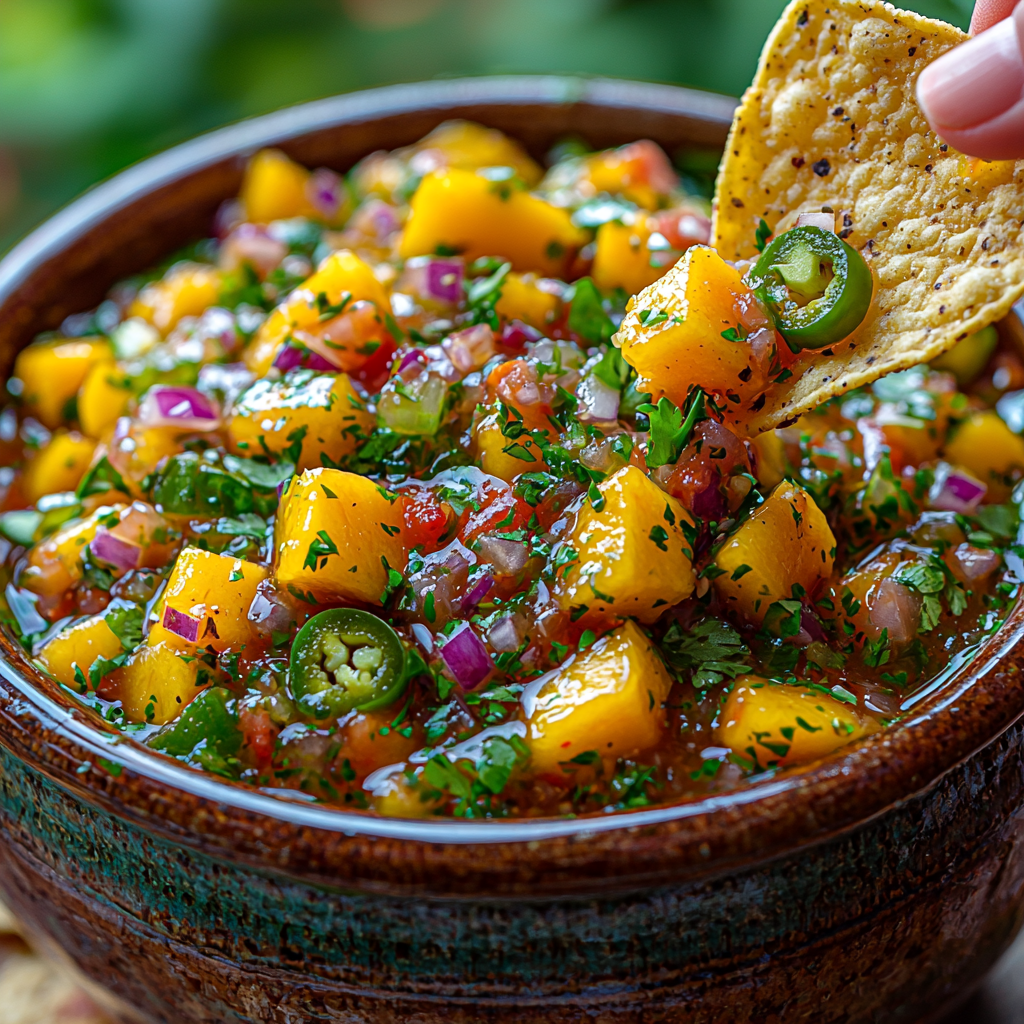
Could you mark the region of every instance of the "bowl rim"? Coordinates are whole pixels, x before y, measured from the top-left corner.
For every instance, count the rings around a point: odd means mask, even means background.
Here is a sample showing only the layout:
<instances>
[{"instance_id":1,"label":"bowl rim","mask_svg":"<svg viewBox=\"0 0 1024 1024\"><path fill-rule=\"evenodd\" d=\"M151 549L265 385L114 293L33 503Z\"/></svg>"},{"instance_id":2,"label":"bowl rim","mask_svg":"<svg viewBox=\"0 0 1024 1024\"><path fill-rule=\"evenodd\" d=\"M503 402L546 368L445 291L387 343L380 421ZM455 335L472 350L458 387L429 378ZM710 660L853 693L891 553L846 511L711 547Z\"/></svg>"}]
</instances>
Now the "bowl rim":
<instances>
[{"instance_id":1,"label":"bowl rim","mask_svg":"<svg viewBox=\"0 0 1024 1024\"><path fill-rule=\"evenodd\" d=\"M610 876L626 886L721 871L740 862L762 861L860 825L928 788L1007 730L1024 712L1024 691L1012 677L1020 670L1013 649L1024 634L1024 604L1019 604L968 665L957 671L900 723L845 748L828 758L720 795L589 817L469 821L454 819L398 819L328 807L217 778L145 748L118 732L107 733L79 703L33 669L27 655L10 638L0 637L0 745L78 797L172 839L229 859L238 858L332 884L339 878L385 888L406 884L448 893L476 891L486 875L503 891L518 890L551 868L546 884L562 893ZM668 113L721 125L728 123L735 100L669 85L551 76L502 76L391 86L311 102L221 128L145 160L86 192L18 243L0 263L0 311L48 261L110 217L162 187L219 162L326 130L408 112L444 114L461 106L582 104ZM454 864L462 877L438 886L424 881L427 864ZM410 872L400 880L380 862L390 856ZM487 857L496 849L512 851L507 857Z\"/></svg>"}]
</instances>

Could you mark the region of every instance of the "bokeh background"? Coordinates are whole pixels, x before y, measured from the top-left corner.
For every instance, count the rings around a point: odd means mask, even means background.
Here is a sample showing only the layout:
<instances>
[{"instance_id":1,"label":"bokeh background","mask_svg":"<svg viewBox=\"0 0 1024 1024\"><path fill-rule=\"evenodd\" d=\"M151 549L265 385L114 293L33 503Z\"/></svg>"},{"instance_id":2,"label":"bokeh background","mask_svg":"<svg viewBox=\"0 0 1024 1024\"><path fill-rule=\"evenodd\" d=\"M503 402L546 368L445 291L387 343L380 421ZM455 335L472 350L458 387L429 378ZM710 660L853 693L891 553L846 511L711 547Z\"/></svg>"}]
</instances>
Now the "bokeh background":
<instances>
[{"instance_id":1,"label":"bokeh background","mask_svg":"<svg viewBox=\"0 0 1024 1024\"><path fill-rule=\"evenodd\" d=\"M210 128L297 102L376 85L440 77L496 73L570 73L628 77L683 84L738 95L751 77L761 45L786 0L0 0L0 251L91 184L148 155ZM966 27L974 0L910 0L903 5Z\"/></svg>"}]
</instances>

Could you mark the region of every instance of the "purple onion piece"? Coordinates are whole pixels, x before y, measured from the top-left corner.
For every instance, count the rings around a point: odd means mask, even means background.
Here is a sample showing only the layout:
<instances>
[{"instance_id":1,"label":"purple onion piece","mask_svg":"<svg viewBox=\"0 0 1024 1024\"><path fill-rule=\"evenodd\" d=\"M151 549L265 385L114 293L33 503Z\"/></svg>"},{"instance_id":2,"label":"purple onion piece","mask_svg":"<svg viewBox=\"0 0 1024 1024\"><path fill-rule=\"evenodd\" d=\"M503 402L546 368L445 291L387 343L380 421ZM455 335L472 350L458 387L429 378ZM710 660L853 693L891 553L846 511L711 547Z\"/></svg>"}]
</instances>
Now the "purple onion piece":
<instances>
[{"instance_id":1,"label":"purple onion piece","mask_svg":"<svg viewBox=\"0 0 1024 1024\"><path fill-rule=\"evenodd\" d=\"M493 577L488 573L483 573L461 601L461 610L467 614L471 613L486 597L494 585Z\"/></svg>"},{"instance_id":2,"label":"purple onion piece","mask_svg":"<svg viewBox=\"0 0 1024 1024\"><path fill-rule=\"evenodd\" d=\"M504 347L516 350L522 350L528 342L536 342L542 338L541 332L518 320L512 320L505 324L499 337L499 341Z\"/></svg>"},{"instance_id":3,"label":"purple onion piece","mask_svg":"<svg viewBox=\"0 0 1024 1024\"><path fill-rule=\"evenodd\" d=\"M426 365L426 358L422 351L415 349L406 352L402 356L397 367L396 373L400 373L413 364L418 363L422 365Z\"/></svg>"},{"instance_id":4,"label":"purple onion piece","mask_svg":"<svg viewBox=\"0 0 1024 1024\"><path fill-rule=\"evenodd\" d=\"M931 499L932 508L963 514L973 514L987 492L987 485L961 472L954 470L946 476L936 494Z\"/></svg>"},{"instance_id":5,"label":"purple onion piece","mask_svg":"<svg viewBox=\"0 0 1024 1024\"><path fill-rule=\"evenodd\" d=\"M307 197L316 210L328 221L334 220L337 216L342 205L344 197L344 182L338 174L326 168L319 168L312 173L306 187Z\"/></svg>"},{"instance_id":6,"label":"purple onion piece","mask_svg":"<svg viewBox=\"0 0 1024 1024\"><path fill-rule=\"evenodd\" d=\"M287 344L282 347L274 361L274 366L283 373L298 367L320 371L334 372L337 368L318 353L308 348Z\"/></svg>"},{"instance_id":7,"label":"purple onion piece","mask_svg":"<svg viewBox=\"0 0 1024 1024\"><path fill-rule=\"evenodd\" d=\"M141 422L150 427L174 427L184 430L213 430L219 422L219 414L208 397L192 387L167 385L156 385L147 392L140 406L138 415Z\"/></svg>"},{"instance_id":8,"label":"purple onion piece","mask_svg":"<svg viewBox=\"0 0 1024 1024\"><path fill-rule=\"evenodd\" d=\"M135 544L120 538L106 531L99 531L89 545L90 552L97 559L121 571L128 571L138 568L141 561L141 547Z\"/></svg>"},{"instance_id":9,"label":"purple onion piece","mask_svg":"<svg viewBox=\"0 0 1024 1024\"><path fill-rule=\"evenodd\" d=\"M484 644L467 623L462 630L456 633L450 638L441 651L442 659L457 683L464 690L472 690L481 684L491 673L493 665Z\"/></svg>"},{"instance_id":10,"label":"purple onion piece","mask_svg":"<svg viewBox=\"0 0 1024 1024\"><path fill-rule=\"evenodd\" d=\"M827 636L823 626L817 614L811 606L805 601L801 610L801 630L806 632L809 636L811 641L816 641L827 642Z\"/></svg>"},{"instance_id":11,"label":"purple onion piece","mask_svg":"<svg viewBox=\"0 0 1024 1024\"><path fill-rule=\"evenodd\" d=\"M721 492L717 478L715 483L705 488L694 496L691 511L698 517L707 521L719 521L726 516L727 508L725 499Z\"/></svg>"},{"instance_id":12,"label":"purple onion piece","mask_svg":"<svg viewBox=\"0 0 1024 1024\"><path fill-rule=\"evenodd\" d=\"M463 289L463 265L461 260L449 259L431 259L426 266L426 278L425 285L427 294L431 297L443 302L455 305L461 300Z\"/></svg>"},{"instance_id":13,"label":"purple onion piece","mask_svg":"<svg viewBox=\"0 0 1024 1024\"><path fill-rule=\"evenodd\" d=\"M165 606L162 622L163 627L172 633L191 643L197 642L199 634L200 620L169 606Z\"/></svg>"}]
</instances>

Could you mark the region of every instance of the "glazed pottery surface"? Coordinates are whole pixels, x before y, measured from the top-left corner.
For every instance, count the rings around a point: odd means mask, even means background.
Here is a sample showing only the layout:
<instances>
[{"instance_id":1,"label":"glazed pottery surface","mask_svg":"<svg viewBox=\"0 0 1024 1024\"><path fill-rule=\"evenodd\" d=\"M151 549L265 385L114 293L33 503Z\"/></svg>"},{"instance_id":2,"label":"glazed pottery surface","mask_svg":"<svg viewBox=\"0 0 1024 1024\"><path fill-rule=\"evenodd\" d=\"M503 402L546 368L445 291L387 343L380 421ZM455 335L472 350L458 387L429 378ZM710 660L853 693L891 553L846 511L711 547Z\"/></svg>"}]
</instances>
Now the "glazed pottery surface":
<instances>
[{"instance_id":1,"label":"glazed pottery surface","mask_svg":"<svg viewBox=\"0 0 1024 1024\"><path fill-rule=\"evenodd\" d=\"M207 776L146 750L96 721L55 685L39 678L16 643L0 639L0 890L41 942L70 960L130 1018L164 1022L293 1021L386 1022L480 1021L911 1022L938 1015L974 985L1018 931L1024 900L1024 696L1014 644L1024 630L1024 610L1017 610L974 662L915 703L904 722L823 762L705 800L586 819L492 822L388 820L267 794ZM570 132L599 147L650 136L667 149L722 146L733 107L730 100L668 87L604 81L512 77L397 87L321 101L213 133L139 165L87 194L37 231L0 263L0 356L7 371L18 348L71 313L97 304L111 284L208 231L218 203L237 192L245 158L261 146L276 144L307 165L345 170L369 151L411 143L447 117L466 117L506 130L539 155Z\"/></svg>"}]
</instances>

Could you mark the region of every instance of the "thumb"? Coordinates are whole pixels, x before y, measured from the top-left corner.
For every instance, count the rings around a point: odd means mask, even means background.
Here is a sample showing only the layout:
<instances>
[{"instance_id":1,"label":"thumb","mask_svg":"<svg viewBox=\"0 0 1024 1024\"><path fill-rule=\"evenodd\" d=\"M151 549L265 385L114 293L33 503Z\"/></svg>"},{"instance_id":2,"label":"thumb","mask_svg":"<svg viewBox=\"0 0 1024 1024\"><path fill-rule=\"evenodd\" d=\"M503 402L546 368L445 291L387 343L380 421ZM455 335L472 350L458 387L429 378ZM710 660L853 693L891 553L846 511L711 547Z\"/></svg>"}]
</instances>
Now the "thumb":
<instances>
[{"instance_id":1,"label":"thumb","mask_svg":"<svg viewBox=\"0 0 1024 1024\"><path fill-rule=\"evenodd\" d=\"M972 35L977 35L1011 15L1017 0L977 0L971 22L970 30Z\"/></svg>"}]
</instances>

